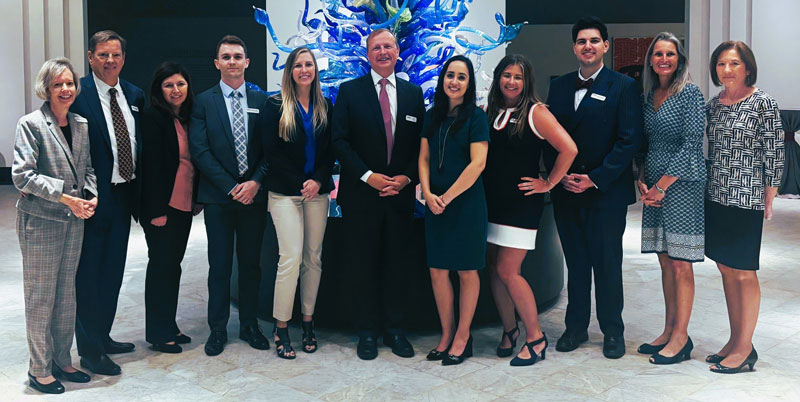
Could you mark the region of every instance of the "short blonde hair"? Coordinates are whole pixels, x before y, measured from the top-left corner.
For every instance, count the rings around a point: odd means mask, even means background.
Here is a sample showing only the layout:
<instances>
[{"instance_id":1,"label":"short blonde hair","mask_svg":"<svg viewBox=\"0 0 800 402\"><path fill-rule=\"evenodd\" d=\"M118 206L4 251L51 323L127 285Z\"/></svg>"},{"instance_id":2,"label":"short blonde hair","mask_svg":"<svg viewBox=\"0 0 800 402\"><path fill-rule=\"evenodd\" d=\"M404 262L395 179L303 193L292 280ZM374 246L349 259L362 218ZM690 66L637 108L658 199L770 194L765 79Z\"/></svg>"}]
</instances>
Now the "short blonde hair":
<instances>
[{"instance_id":1,"label":"short blonde hair","mask_svg":"<svg viewBox=\"0 0 800 402\"><path fill-rule=\"evenodd\" d=\"M34 87L35 94L40 98L46 101L49 100L49 89L55 79L67 69L72 73L76 89L76 96L81 92L79 77L76 73L69 59L62 57L51 59L46 61L41 68L37 76Z\"/></svg>"}]
</instances>

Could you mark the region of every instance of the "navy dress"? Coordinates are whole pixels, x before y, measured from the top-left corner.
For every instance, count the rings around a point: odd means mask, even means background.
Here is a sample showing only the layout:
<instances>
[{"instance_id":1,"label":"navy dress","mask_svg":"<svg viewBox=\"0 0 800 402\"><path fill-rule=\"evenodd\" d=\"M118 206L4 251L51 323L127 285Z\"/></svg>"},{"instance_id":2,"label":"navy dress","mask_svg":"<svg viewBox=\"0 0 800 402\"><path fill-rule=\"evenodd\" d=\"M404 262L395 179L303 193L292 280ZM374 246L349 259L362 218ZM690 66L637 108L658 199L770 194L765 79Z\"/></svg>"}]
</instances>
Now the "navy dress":
<instances>
[{"instance_id":1,"label":"navy dress","mask_svg":"<svg viewBox=\"0 0 800 402\"><path fill-rule=\"evenodd\" d=\"M664 175L676 176L678 180L667 189L661 207L643 206L641 245L643 253L666 253L670 258L694 262L704 261L704 194L706 183L706 171L703 153L703 137L705 126L705 103L702 93L695 84L688 83L682 91L667 98L658 110L654 109L652 91L644 101L643 110L648 147L645 163L645 182L649 189Z\"/></svg>"},{"instance_id":2,"label":"navy dress","mask_svg":"<svg viewBox=\"0 0 800 402\"><path fill-rule=\"evenodd\" d=\"M487 209L482 179L480 176L472 186L450 202L441 215L435 215L426 207L425 222L426 245L428 266L433 268L455 270L476 270L485 267L486 238L487 234ZM457 132L447 130L455 119L448 116L437 129L430 131L428 126L433 120L432 110L426 113L423 133L428 141L430 153L429 165L430 179L430 189L433 194L441 195L448 190L471 161L470 152L470 143L489 141L489 133L488 118L484 111L476 107L473 113Z\"/></svg>"}]
</instances>

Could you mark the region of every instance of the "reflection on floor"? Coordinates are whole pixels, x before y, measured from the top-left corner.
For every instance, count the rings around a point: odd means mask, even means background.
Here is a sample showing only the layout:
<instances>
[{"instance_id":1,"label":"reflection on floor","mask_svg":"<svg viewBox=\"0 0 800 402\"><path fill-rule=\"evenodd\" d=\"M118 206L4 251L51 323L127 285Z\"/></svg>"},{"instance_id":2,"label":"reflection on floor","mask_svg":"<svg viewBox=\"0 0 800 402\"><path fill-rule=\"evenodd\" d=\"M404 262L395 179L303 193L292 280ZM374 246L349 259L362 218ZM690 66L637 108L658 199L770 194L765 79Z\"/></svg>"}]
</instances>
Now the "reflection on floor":
<instances>
[{"instance_id":1,"label":"reflection on floor","mask_svg":"<svg viewBox=\"0 0 800 402\"><path fill-rule=\"evenodd\" d=\"M143 294L147 251L140 226L133 226L126 271L113 336L116 340L136 342L136 352L113 357L122 367L123 375L115 377L95 376L90 384L65 383L68 390L59 400L167 400L295 400L477 400L614 400L800 400L800 200L777 199L775 218L765 224L760 276L763 298L754 344L760 356L755 372L731 376L710 373L702 357L717 351L728 338L728 324L720 276L712 261L696 264L696 300L689 330L696 346L691 360L674 366L653 366L635 352L636 345L653 340L663 328L663 303L660 287L660 273L655 256L639 253L641 205L631 206L625 238L625 311L627 354L618 361L601 357L602 334L593 319L589 343L570 353L558 353L551 344L546 360L528 368L513 368L493 354L501 332L499 327L474 328L475 356L459 366L447 367L425 361L425 353L438 342L436 334L413 334L410 338L418 354L412 359L401 359L382 347L378 359L366 363L355 356L355 338L349 333L319 330L320 350L312 356L301 352L295 361L278 360L274 351L255 351L237 339L237 324L228 326L230 342L221 356L210 358L203 353L203 343L208 334L206 323L206 238L201 216L195 219L184 267L179 310L179 325L194 341L179 355L153 353L144 341ZM38 399L42 396L27 388L28 353L25 330L20 252L14 228L16 191L10 186L0 186L0 243L5 245L0 252L0 292L3 296L0 305L0 400ZM543 328L553 342L562 333L566 290L557 304L542 315ZM292 327L291 334L299 351L300 329ZM266 333L272 328L270 323L261 323ZM235 312L230 322L238 322Z\"/></svg>"}]
</instances>

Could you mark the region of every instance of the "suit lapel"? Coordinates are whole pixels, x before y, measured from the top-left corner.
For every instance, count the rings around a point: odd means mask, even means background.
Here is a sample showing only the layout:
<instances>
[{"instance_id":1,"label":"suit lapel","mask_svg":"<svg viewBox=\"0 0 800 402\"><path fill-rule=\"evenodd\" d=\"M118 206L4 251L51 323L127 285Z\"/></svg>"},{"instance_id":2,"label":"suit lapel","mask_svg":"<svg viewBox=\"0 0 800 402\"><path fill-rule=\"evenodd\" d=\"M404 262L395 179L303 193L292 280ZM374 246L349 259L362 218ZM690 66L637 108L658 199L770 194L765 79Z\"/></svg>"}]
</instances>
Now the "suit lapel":
<instances>
[{"instance_id":1,"label":"suit lapel","mask_svg":"<svg viewBox=\"0 0 800 402\"><path fill-rule=\"evenodd\" d=\"M257 138L255 131L255 121L260 118L261 109L258 104L256 92L246 88L247 98L247 108L250 109L258 110L258 113L249 113L247 109L243 111L247 117L248 132L248 145L247 149L248 159L248 166L254 160L253 153L256 147L253 143ZM246 83L242 85L246 85Z\"/></svg>"},{"instance_id":2,"label":"suit lapel","mask_svg":"<svg viewBox=\"0 0 800 402\"><path fill-rule=\"evenodd\" d=\"M84 155L84 149L87 149L88 137L87 126L88 128L88 121L84 118L72 113L71 112L68 116L70 121L70 125L72 132L72 150L74 151L72 154L75 164L82 164L84 159L89 157L88 155ZM73 171L77 172L76 167Z\"/></svg>"},{"instance_id":3,"label":"suit lapel","mask_svg":"<svg viewBox=\"0 0 800 402\"><path fill-rule=\"evenodd\" d=\"M98 124L100 130L103 135L101 136L106 144L110 152L111 148L111 140L106 121L99 98L99 93L94 81L93 73L86 77L85 85L84 85L87 95L87 102L92 115L92 121L103 123Z\"/></svg>"},{"instance_id":4,"label":"suit lapel","mask_svg":"<svg viewBox=\"0 0 800 402\"><path fill-rule=\"evenodd\" d=\"M49 132L54 137L61 148L70 166L72 172L77 180L77 175L71 150L59 126L55 117L47 104L44 104L41 110L45 117ZM70 123L74 123L74 121L70 121Z\"/></svg>"},{"instance_id":5,"label":"suit lapel","mask_svg":"<svg viewBox=\"0 0 800 402\"><path fill-rule=\"evenodd\" d=\"M408 105L415 103L405 98L408 92L404 81L396 77L396 82L397 86L396 90L397 98L397 110L395 126L392 156L398 140L398 135L401 130L399 129L403 124L406 115L410 114L408 110Z\"/></svg>"},{"instance_id":6,"label":"suit lapel","mask_svg":"<svg viewBox=\"0 0 800 402\"><path fill-rule=\"evenodd\" d=\"M228 141L235 156L235 148L233 135L225 99L219 84L217 84L214 89L213 99L214 99L215 106L219 115L220 120L225 132L225 137Z\"/></svg>"},{"instance_id":7,"label":"suit lapel","mask_svg":"<svg viewBox=\"0 0 800 402\"><path fill-rule=\"evenodd\" d=\"M377 132L383 140L385 145L385 129L382 112L379 101L378 95L376 91L374 83L370 72L364 78L363 84L364 86L363 92L368 94L367 97L367 101L368 107L372 110L368 111L374 116L378 131Z\"/></svg>"},{"instance_id":8,"label":"suit lapel","mask_svg":"<svg viewBox=\"0 0 800 402\"><path fill-rule=\"evenodd\" d=\"M596 93L599 95L605 96L609 93L608 89L611 83L609 79L609 72L607 71L607 67L604 66L596 78L592 85L588 90L571 120L573 129L578 125L588 112L586 111L593 108L595 102L603 102L592 98L592 95ZM577 72L576 74L576 80L577 78Z\"/></svg>"}]
</instances>

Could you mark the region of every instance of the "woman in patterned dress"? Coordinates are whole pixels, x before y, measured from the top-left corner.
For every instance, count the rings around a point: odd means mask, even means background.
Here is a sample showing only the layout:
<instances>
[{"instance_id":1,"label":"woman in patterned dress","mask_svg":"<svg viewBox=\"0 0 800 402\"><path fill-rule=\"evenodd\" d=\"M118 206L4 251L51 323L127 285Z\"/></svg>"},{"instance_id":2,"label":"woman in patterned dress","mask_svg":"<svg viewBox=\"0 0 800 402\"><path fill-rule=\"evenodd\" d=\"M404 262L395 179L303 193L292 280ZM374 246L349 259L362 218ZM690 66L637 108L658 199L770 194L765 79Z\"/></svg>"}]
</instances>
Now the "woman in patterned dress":
<instances>
[{"instance_id":1,"label":"woman in patterned dress","mask_svg":"<svg viewBox=\"0 0 800 402\"><path fill-rule=\"evenodd\" d=\"M639 353L651 355L649 361L654 364L673 364L689 359L693 344L687 333L694 296L694 280L692 263L703 261L704 243L704 223L703 196L706 178L705 163L702 154L705 100L699 88L690 81L687 58L680 41L671 33L663 32L656 36L646 54L643 78L644 92L643 112L648 146L644 168L640 170L638 185L643 203L642 230L642 253L657 253L662 272L662 286L666 308L665 326L663 332L653 342L642 344L638 349Z\"/></svg>"},{"instance_id":2,"label":"woman in patterned dress","mask_svg":"<svg viewBox=\"0 0 800 402\"><path fill-rule=\"evenodd\" d=\"M780 184L784 160L783 132L777 102L770 96L754 86L757 76L757 67L754 55L747 45L739 41L726 41L719 45L712 54L709 66L712 80L716 86L724 86L723 91L708 102L707 110L710 171L705 205L706 227L706 256L715 261L722 276L731 330L729 340L720 351L707 357L712 372L737 373L747 366L751 371L758 357L752 343L752 338L758 318L761 294L757 276L763 221L773 216L772 204Z\"/></svg>"},{"instance_id":3,"label":"woman in patterned dress","mask_svg":"<svg viewBox=\"0 0 800 402\"><path fill-rule=\"evenodd\" d=\"M515 310L519 313L526 332L525 344L510 364L515 367L533 365L539 358L544 359L547 339L540 326L535 298L529 283L521 274L521 265L529 251L535 248L537 230L544 205L544 194L552 189L566 173L577 154L577 147L569 135L537 96L532 65L523 55L506 55L494 70L494 77L489 91L487 111L492 125L490 132L491 140L484 177L485 191L488 210L487 263L490 274L492 292L503 326L503 335L496 351L499 357L510 357L520 335ZM546 179L539 177L539 165L541 149L548 143L558 151L555 166Z\"/></svg>"}]
</instances>

